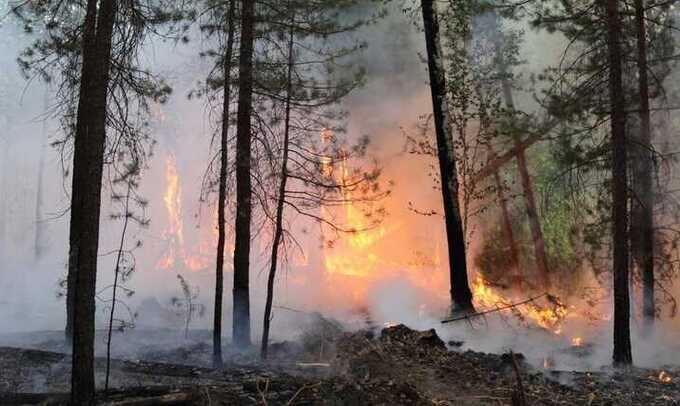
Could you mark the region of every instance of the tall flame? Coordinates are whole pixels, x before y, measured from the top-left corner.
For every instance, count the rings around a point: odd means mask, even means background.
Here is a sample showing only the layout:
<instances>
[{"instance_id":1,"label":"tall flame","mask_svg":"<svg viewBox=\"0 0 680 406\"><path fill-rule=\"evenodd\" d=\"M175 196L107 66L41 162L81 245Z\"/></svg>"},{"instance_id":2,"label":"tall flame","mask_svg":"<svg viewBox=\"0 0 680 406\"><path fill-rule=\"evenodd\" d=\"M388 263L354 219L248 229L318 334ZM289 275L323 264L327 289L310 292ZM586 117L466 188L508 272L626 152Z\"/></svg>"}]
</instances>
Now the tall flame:
<instances>
[{"instance_id":1,"label":"tall flame","mask_svg":"<svg viewBox=\"0 0 680 406\"><path fill-rule=\"evenodd\" d=\"M187 269L194 271L205 269L211 264L215 239L213 235L207 236L200 236L200 240L196 243L190 251L186 249L182 208L182 189L175 156L170 154L166 157L165 176L166 184L163 199L167 215L167 226L163 234L163 238L168 245L162 257L157 264L157 268L162 269L180 271Z\"/></svg>"},{"instance_id":2,"label":"tall flame","mask_svg":"<svg viewBox=\"0 0 680 406\"><path fill-rule=\"evenodd\" d=\"M169 223L168 233L177 237L177 239L180 245L184 243L183 227L183 223L181 215L181 192L176 162L174 155L169 155L166 162L166 175L167 187L164 196L165 205L168 213Z\"/></svg>"},{"instance_id":3,"label":"tall flame","mask_svg":"<svg viewBox=\"0 0 680 406\"><path fill-rule=\"evenodd\" d=\"M167 213L168 225L162 237L168 242L168 247L164 255L158 262L157 267L161 269L169 269L174 267L178 256L183 256L183 247L184 243L183 224L181 213L181 191L175 155L170 154L166 159L165 173L166 183L166 187L163 198Z\"/></svg>"},{"instance_id":4,"label":"tall flame","mask_svg":"<svg viewBox=\"0 0 680 406\"><path fill-rule=\"evenodd\" d=\"M383 226L373 227L368 223L363 215L352 204L352 192L345 186L349 177L346 161L343 160L340 165L340 174L336 180L342 185L341 192L345 202L342 208L344 212L341 221L350 232L346 235L341 235L333 245L333 248L325 252L325 270L330 274L339 274L358 277L370 277L375 269L379 259L373 250L375 246L385 235L385 230ZM324 217L328 219L328 212L323 208ZM331 230L326 230L327 237Z\"/></svg>"}]
</instances>

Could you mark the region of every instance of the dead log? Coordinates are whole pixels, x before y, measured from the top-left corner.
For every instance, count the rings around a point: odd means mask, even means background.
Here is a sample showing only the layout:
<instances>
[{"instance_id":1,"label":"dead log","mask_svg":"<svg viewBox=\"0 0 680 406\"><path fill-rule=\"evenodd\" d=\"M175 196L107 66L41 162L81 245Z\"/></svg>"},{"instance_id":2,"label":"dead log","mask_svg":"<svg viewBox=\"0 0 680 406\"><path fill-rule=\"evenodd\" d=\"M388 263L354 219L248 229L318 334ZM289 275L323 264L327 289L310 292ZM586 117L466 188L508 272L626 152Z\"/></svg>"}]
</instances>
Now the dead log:
<instances>
[{"instance_id":1,"label":"dead log","mask_svg":"<svg viewBox=\"0 0 680 406\"><path fill-rule=\"evenodd\" d=\"M189 392L181 392L177 393L174 393L156 396L138 397L116 400L102 403L103 405L112 406L142 406L165 405L184 405L193 400L193 393Z\"/></svg>"}]
</instances>

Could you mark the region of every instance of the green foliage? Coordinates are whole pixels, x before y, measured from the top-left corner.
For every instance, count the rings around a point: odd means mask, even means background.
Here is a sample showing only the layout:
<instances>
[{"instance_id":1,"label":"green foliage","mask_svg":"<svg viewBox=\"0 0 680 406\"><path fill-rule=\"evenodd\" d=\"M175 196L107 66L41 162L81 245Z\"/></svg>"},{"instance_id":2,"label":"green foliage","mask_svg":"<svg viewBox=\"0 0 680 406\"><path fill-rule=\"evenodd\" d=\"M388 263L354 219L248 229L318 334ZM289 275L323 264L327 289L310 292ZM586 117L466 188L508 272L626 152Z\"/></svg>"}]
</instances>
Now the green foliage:
<instances>
[{"instance_id":1,"label":"green foliage","mask_svg":"<svg viewBox=\"0 0 680 406\"><path fill-rule=\"evenodd\" d=\"M185 329L185 338L188 338L190 323L196 319L204 317L206 309L204 305L196 301L198 300L200 291L198 286L192 287L186 279L182 275L178 274L177 275L178 282L180 286L181 296L172 297L170 300L170 304L178 317L182 317L184 319Z\"/></svg>"}]
</instances>

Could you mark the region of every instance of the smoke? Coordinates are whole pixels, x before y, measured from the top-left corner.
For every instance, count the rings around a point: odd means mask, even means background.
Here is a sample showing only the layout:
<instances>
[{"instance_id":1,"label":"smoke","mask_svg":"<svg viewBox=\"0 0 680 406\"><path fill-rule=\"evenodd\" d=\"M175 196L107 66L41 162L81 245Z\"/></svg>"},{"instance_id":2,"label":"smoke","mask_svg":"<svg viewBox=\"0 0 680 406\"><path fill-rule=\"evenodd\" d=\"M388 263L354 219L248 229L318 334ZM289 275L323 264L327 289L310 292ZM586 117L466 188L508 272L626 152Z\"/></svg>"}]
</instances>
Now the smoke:
<instances>
[{"instance_id":1,"label":"smoke","mask_svg":"<svg viewBox=\"0 0 680 406\"><path fill-rule=\"evenodd\" d=\"M441 325L448 302L448 275L443 222L438 215L424 216L413 212L408 205L441 213L441 196L428 175L431 159L406 153L404 133L414 133L424 117L432 111L426 68L420 59L425 47L421 32L409 16L393 5L387 17L361 29L359 36L368 41L368 48L353 59L367 68L367 84L347 98L343 104L349 113L347 132L351 137L369 136L371 153L383 167L383 181L391 186L392 194L384 203L388 212L382 238L355 260L362 261L372 254L369 277L359 278L349 275L326 275L323 261L329 256L347 254L321 244L318 224L290 215L305 253L292 252L277 283L272 334L277 340L297 337L302 320L295 311L321 311L356 328L357 309L367 311L373 323L403 322L416 329L435 328L445 340L464 341L462 348L496 353L512 349L523 354L538 367L550 358L557 369L589 369L611 364L611 323L604 321L590 326L586 320L567 320L561 336L519 326L511 316L491 315L485 319ZM171 310L170 299L181 294L175 275L180 272L199 293L197 301L207 307L206 315L191 322L192 329L209 329L212 321L214 226L214 207L199 200L203 175L210 156L210 141L214 130L208 108L199 100L188 100L185 96L207 72L210 63L198 59L194 47L158 42L147 45L143 54L147 64L161 70L174 88L174 98L155 112L151 133L158 142L142 178L141 193L150 201L146 213L152 221L147 229L134 229L128 237L128 246L142 240L143 246L135 251L136 271L127 285L136 292L124 301L133 312L138 310L137 329L164 328L180 329L182 319ZM68 249L68 176L64 177L57 150L42 147L59 136L59 123L52 116L43 124L44 112L54 100L44 98L52 90L36 80L26 84L16 67L15 55L31 41L17 26L8 23L0 27L0 125L0 259L0 331L6 333L61 329L65 323L64 301L58 297ZM678 322L664 320L651 335L641 335L642 328L634 325L634 358L641 367L680 362L677 340ZM184 227L183 253L201 264L194 270L174 251L174 265L164 270L157 265L173 244L165 233L171 222L164 200L169 155L175 158L181 193L179 215ZM251 274L252 328L254 341L260 338L265 291L268 242L265 235L254 243ZM528 30L519 55L526 61L526 78L558 60L561 39ZM117 209L104 191L100 253L115 251L122 225L106 216ZM97 287L104 290L113 280L113 256L101 255ZM224 332L231 330L231 265L227 254L225 285ZM518 92L518 105L525 110L538 108L531 93ZM571 339L580 335L588 346L586 358L573 352ZM479 229L490 228L493 218L479 219ZM38 180L41 175L44 188L38 211ZM611 305L606 300L599 305L602 313L610 314ZM97 324L103 327L106 315L99 306ZM42 233L40 255L36 254L36 233ZM39 175L40 150L45 156L43 173ZM477 250L477 240L472 239L472 252Z\"/></svg>"}]
</instances>

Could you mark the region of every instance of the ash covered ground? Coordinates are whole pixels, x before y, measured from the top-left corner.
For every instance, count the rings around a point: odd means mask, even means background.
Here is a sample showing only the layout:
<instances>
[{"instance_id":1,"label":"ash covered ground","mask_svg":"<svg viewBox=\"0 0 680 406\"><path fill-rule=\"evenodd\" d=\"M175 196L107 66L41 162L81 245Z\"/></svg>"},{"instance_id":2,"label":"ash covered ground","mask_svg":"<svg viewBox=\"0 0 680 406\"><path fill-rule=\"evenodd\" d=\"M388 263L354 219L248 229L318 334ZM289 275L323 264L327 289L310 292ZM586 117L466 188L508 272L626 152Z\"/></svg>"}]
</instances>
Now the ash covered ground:
<instances>
[{"instance_id":1,"label":"ash covered ground","mask_svg":"<svg viewBox=\"0 0 680 406\"><path fill-rule=\"evenodd\" d=\"M401 324L346 331L340 323L310 313L297 339L272 343L268 364L260 362L257 351L237 352L227 344L224 349L226 365L221 371L210 367L212 350L209 331L191 330L188 338L176 330L150 329L134 329L115 334L111 370L111 391L99 395L99 403L117 405L172 404L203 405L307 405L316 404L341 405L594 405L680 405L680 370L674 368L578 371L550 370L531 366L520 353L488 354L463 349L460 342L445 342L432 330L418 331ZM66 404L69 387L70 357L63 345L63 332L36 332L0 336L0 405L34 404ZM97 338L97 388L103 388L105 376L105 331L100 331ZM587 345L574 350L588 356Z\"/></svg>"}]
</instances>

